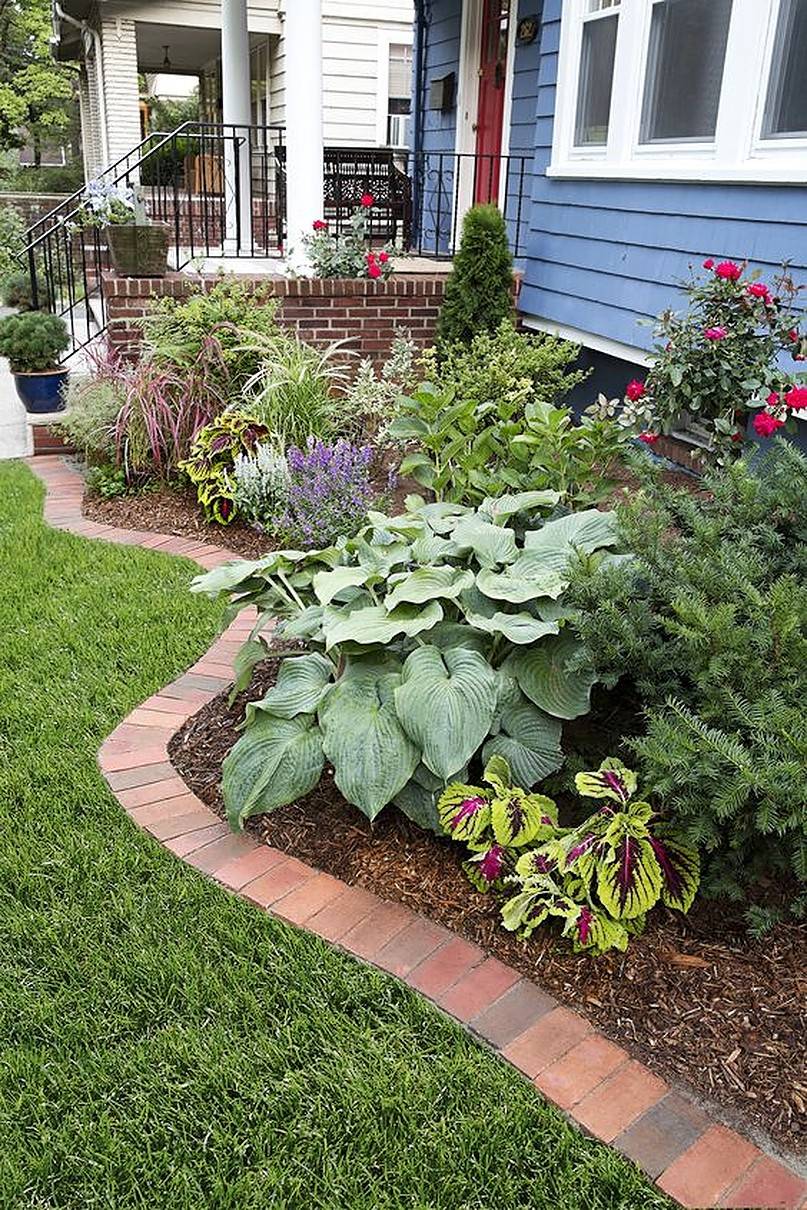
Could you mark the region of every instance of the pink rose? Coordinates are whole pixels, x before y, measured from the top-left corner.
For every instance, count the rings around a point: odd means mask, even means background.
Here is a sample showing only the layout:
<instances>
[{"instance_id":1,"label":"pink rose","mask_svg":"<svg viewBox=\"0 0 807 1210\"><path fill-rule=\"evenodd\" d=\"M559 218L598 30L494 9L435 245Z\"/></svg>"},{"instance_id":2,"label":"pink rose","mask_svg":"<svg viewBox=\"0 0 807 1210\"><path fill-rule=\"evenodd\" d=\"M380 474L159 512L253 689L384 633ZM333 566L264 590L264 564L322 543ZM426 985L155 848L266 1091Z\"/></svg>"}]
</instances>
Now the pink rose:
<instances>
[{"instance_id":1,"label":"pink rose","mask_svg":"<svg viewBox=\"0 0 807 1210\"><path fill-rule=\"evenodd\" d=\"M327 230L328 224L324 220L318 219L313 222L312 226L314 231L318 231Z\"/></svg>"},{"instance_id":2,"label":"pink rose","mask_svg":"<svg viewBox=\"0 0 807 1210\"><path fill-rule=\"evenodd\" d=\"M369 193L365 193L360 197L360 202L361 206L365 208L371 208L374 204L374 196Z\"/></svg>"},{"instance_id":3,"label":"pink rose","mask_svg":"<svg viewBox=\"0 0 807 1210\"><path fill-rule=\"evenodd\" d=\"M731 261L724 261L717 265L715 272L716 276L722 279L732 281L737 281L742 274L742 267Z\"/></svg>"},{"instance_id":4,"label":"pink rose","mask_svg":"<svg viewBox=\"0 0 807 1210\"><path fill-rule=\"evenodd\" d=\"M784 422L764 411L756 414L753 421L753 427L756 434L761 437L766 438L770 437L778 428L783 426Z\"/></svg>"},{"instance_id":5,"label":"pink rose","mask_svg":"<svg viewBox=\"0 0 807 1210\"><path fill-rule=\"evenodd\" d=\"M707 328L704 332L705 339L715 342L721 341L725 339L727 335L726 327L718 326Z\"/></svg>"},{"instance_id":6,"label":"pink rose","mask_svg":"<svg viewBox=\"0 0 807 1210\"><path fill-rule=\"evenodd\" d=\"M769 288L766 284L757 282L747 286L747 292L750 296L761 299L767 304L772 301Z\"/></svg>"},{"instance_id":7,"label":"pink rose","mask_svg":"<svg viewBox=\"0 0 807 1210\"><path fill-rule=\"evenodd\" d=\"M625 390L626 397L631 401L635 402L642 398L646 392L646 387L644 382L639 380L634 379L629 382Z\"/></svg>"},{"instance_id":8,"label":"pink rose","mask_svg":"<svg viewBox=\"0 0 807 1210\"><path fill-rule=\"evenodd\" d=\"M712 258L707 258L703 263L703 268L707 270L712 270L714 266L715 262Z\"/></svg>"},{"instance_id":9,"label":"pink rose","mask_svg":"<svg viewBox=\"0 0 807 1210\"><path fill-rule=\"evenodd\" d=\"M382 268L376 263L374 262L370 264L369 263L367 271L370 278L379 278L382 274Z\"/></svg>"},{"instance_id":10,"label":"pink rose","mask_svg":"<svg viewBox=\"0 0 807 1210\"><path fill-rule=\"evenodd\" d=\"M644 443L650 445L655 444L659 439L660 435L647 431L638 434L638 439Z\"/></svg>"},{"instance_id":11,"label":"pink rose","mask_svg":"<svg viewBox=\"0 0 807 1210\"><path fill-rule=\"evenodd\" d=\"M802 410L807 408L807 387L803 386L794 386L784 395L784 401L787 407L791 410Z\"/></svg>"}]
</instances>

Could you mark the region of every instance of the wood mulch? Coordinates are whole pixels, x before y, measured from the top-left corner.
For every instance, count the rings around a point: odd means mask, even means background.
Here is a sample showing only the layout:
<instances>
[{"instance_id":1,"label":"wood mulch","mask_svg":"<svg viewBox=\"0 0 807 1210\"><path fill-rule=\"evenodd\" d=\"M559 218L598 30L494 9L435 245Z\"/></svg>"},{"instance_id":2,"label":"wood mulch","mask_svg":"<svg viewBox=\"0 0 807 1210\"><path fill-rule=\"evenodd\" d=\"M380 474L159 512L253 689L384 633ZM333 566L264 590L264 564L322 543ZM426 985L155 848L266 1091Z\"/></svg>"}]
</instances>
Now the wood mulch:
<instances>
[{"instance_id":1,"label":"wood mulch","mask_svg":"<svg viewBox=\"0 0 807 1210\"><path fill-rule=\"evenodd\" d=\"M805 1008L807 988L804 928L781 924L759 942L749 937L737 907L699 899L687 918L657 908L644 935L631 941L628 952L595 958L572 954L567 945L547 930L525 942L501 929L494 899L473 890L460 867L464 848L420 829L390 807L372 825L342 798L327 767L318 787L299 802L249 821L247 826L264 841L348 883L401 902L469 939L552 991L562 1001L583 1011L600 1029L665 1078L685 1083L721 1106L727 1119L756 1124L791 1154L805 1143L807 1076L804 1069ZM275 678L277 656L258 667L250 690L229 707L225 691L189 720L170 742L170 759L194 794L223 815L220 782L222 761L240 734L236 730L247 700L260 698Z\"/></svg>"}]
</instances>

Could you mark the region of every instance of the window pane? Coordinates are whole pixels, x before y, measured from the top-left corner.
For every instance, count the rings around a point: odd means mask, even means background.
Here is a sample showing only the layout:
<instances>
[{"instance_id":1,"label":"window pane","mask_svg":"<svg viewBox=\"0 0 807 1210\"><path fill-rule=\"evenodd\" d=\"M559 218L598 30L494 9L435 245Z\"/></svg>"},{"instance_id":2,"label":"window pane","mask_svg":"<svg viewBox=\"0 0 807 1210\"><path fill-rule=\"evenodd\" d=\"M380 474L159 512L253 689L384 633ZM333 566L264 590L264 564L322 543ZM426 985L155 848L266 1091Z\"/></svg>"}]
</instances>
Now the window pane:
<instances>
[{"instance_id":1,"label":"window pane","mask_svg":"<svg viewBox=\"0 0 807 1210\"><path fill-rule=\"evenodd\" d=\"M807 135L807 0L782 0L772 63L763 131L765 137Z\"/></svg>"},{"instance_id":2,"label":"window pane","mask_svg":"<svg viewBox=\"0 0 807 1210\"><path fill-rule=\"evenodd\" d=\"M605 145L607 141L612 88L618 17L613 16L587 21L583 27L575 138L575 146Z\"/></svg>"},{"instance_id":3,"label":"window pane","mask_svg":"<svg viewBox=\"0 0 807 1210\"><path fill-rule=\"evenodd\" d=\"M732 0L663 0L653 7L642 119L641 142L668 140L711 140L715 134Z\"/></svg>"}]
</instances>

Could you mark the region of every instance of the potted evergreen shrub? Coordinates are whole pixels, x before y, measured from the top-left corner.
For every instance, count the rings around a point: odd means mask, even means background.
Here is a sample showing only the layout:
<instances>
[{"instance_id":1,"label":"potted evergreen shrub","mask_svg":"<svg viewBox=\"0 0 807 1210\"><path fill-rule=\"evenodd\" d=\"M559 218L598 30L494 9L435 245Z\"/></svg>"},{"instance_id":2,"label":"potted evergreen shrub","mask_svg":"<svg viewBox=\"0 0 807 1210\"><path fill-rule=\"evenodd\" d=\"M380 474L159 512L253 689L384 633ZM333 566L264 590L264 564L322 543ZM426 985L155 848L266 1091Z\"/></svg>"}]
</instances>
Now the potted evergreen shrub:
<instances>
[{"instance_id":1,"label":"potted evergreen shrub","mask_svg":"<svg viewBox=\"0 0 807 1210\"><path fill-rule=\"evenodd\" d=\"M18 395L28 411L34 413L47 413L64 409L63 389L69 372L59 365L60 356L69 345L66 323L59 317L39 310L9 316L0 321L0 354L9 359Z\"/></svg>"},{"instance_id":2,"label":"potted evergreen shrub","mask_svg":"<svg viewBox=\"0 0 807 1210\"><path fill-rule=\"evenodd\" d=\"M168 224L151 222L146 214L142 201L130 186L95 181L88 185L75 221L79 227L94 226L104 227L112 266L119 275L129 277L164 277L166 272L170 232Z\"/></svg>"}]
</instances>

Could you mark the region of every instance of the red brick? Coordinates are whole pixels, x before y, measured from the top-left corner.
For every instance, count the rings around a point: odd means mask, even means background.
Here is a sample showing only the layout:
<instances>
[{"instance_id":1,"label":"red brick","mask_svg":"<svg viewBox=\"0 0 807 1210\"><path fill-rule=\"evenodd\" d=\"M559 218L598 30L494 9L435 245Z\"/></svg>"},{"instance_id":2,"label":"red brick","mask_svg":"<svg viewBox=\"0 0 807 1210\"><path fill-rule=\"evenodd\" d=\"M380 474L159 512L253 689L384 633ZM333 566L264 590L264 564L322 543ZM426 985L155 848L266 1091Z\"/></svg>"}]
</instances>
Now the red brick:
<instances>
[{"instance_id":1,"label":"red brick","mask_svg":"<svg viewBox=\"0 0 807 1210\"><path fill-rule=\"evenodd\" d=\"M661 1175L657 1182L662 1189L686 1207L696 1208L717 1205L722 1195L739 1182L754 1161L761 1158L761 1154L752 1144L722 1125L715 1125L710 1128Z\"/></svg>"},{"instance_id":2,"label":"red brick","mask_svg":"<svg viewBox=\"0 0 807 1210\"><path fill-rule=\"evenodd\" d=\"M592 1030L590 1023L577 1014L563 1007L555 1007L503 1049L504 1056L532 1079L585 1038Z\"/></svg>"},{"instance_id":3,"label":"red brick","mask_svg":"<svg viewBox=\"0 0 807 1210\"><path fill-rule=\"evenodd\" d=\"M372 959L383 946L415 919L414 914L398 904L380 900L371 914L355 926L341 938L341 944L352 953L366 959Z\"/></svg>"},{"instance_id":4,"label":"red brick","mask_svg":"<svg viewBox=\"0 0 807 1210\"><path fill-rule=\"evenodd\" d=\"M241 891L244 896L263 907L267 907L302 884L314 875L314 871L307 865L293 858L288 858L275 865L264 874L247 884Z\"/></svg>"},{"instance_id":5,"label":"red brick","mask_svg":"<svg viewBox=\"0 0 807 1210\"><path fill-rule=\"evenodd\" d=\"M338 879L324 873L316 873L299 887L293 890L273 905L273 911L282 918L293 923L302 924L340 894L345 885Z\"/></svg>"},{"instance_id":6,"label":"red brick","mask_svg":"<svg viewBox=\"0 0 807 1210\"><path fill-rule=\"evenodd\" d=\"M668 1091L667 1085L640 1063L631 1060L600 1084L575 1107L574 1114L577 1121L606 1142L610 1142L644 1112L659 1101Z\"/></svg>"},{"instance_id":7,"label":"red brick","mask_svg":"<svg viewBox=\"0 0 807 1210\"><path fill-rule=\"evenodd\" d=\"M437 1000L440 1005L446 1012L467 1023L496 1001L519 980L519 974L496 959L488 957L480 964L463 976Z\"/></svg>"},{"instance_id":8,"label":"red brick","mask_svg":"<svg viewBox=\"0 0 807 1210\"><path fill-rule=\"evenodd\" d=\"M407 982L431 998L435 998L444 993L464 975L483 960L485 952L475 945L460 938L454 938L424 960L407 975Z\"/></svg>"},{"instance_id":9,"label":"red brick","mask_svg":"<svg viewBox=\"0 0 807 1210\"><path fill-rule=\"evenodd\" d=\"M155 821L148 826L148 830L156 839L168 840L188 832L195 831L219 822L215 814L199 802L196 811L180 816L164 818Z\"/></svg>"},{"instance_id":10,"label":"red brick","mask_svg":"<svg viewBox=\"0 0 807 1210\"><path fill-rule=\"evenodd\" d=\"M179 712L169 712L145 708L141 707L133 711L127 718L127 725L136 726L164 733L170 738L171 734L179 728L187 719L187 713Z\"/></svg>"},{"instance_id":11,"label":"red brick","mask_svg":"<svg viewBox=\"0 0 807 1210\"><path fill-rule=\"evenodd\" d=\"M617 1068L630 1058L626 1052L597 1033L585 1038L565 1054L536 1075L535 1082L542 1092L564 1109L569 1109L590 1092Z\"/></svg>"},{"instance_id":12,"label":"red brick","mask_svg":"<svg viewBox=\"0 0 807 1210\"><path fill-rule=\"evenodd\" d=\"M267 872L273 867L287 859L285 854L264 844L262 844L250 851L234 858L216 871L216 879L224 885L234 890L239 890Z\"/></svg>"},{"instance_id":13,"label":"red brick","mask_svg":"<svg viewBox=\"0 0 807 1210\"><path fill-rule=\"evenodd\" d=\"M338 941L361 921L367 918L379 902L375 895L358 887L347 887L340 895L307 921L307 927L321 937L331 941Z\"/></svg>"},{"instance_id":14,"label":"red brick","mask_svg":"<svg viewBox=\"0 0 807 1210\"><path fill-rule=\"evenodd\" d=\"M160 761L118 771L104 771L106 780L112 790L116 792L127 789L143 786L170 779L176 772L172 764L165 759L165 751Z\"/></svg>"},{"instance_id":15,"label":"red brick","mask_svg":"<svg viewBox=\"0 0 807 1210\"><path fill-rule=\"evenodd\" d=\"M506 992L502 997L472 1020L471 1027L498 1048L506 1046L530 1028L541 1018L557 1006L556 1000L524 978Z\"/></svg>"},{"instance_id":16,"label":"red brick","mask_svg":"<svg viewBox=\"0 0 807 1210\"><path fill-rule=\"evenodd\" d=\"M244 835L231 833L221 838L216 840L191 854L188 859L189 863L197 869L214 877L218 870L236 857L249 853L255 846L256 842Z\"/></svg>"},{"instance_id":17,"label":"red brick","mask_svg":"<svg viewBox=\"0 0 807 1210\"><path fill-rule=\"evenodd\" d=\"M179 857L185 857L199 848L217 839L229 835L229 830L226 824L219 822L164 841L165 847Z\"/></svg>"},{"instance_id":18,"label":"red brick","mask_svg":"<svg viewBox=\"0 0 807 1210\"><path fill-rule=\"evenodd\" d=\"M798 1210L807 1192L807 1182L772 1158L764 1155L720 1201L720 1207L745 1208L752 1207L756 1210L763 1208L781 1208L785 1210Z\"/></svg>"},{"instance_id":19,"label":"red brick","mask_svg":"<svg viewBox=\"0 0 807 1210\"><path fill-rule=\"evenodd\" d=\"M403 978L417 965L447 941L451 935L444 928L416 916L412 922L386 944L376 955L374 959L375 963L396 976Z\"/></svg>"},{"instance_id":20,"label":"red brick","mask_svg":"<svg viewBox=\"0 0 807 1210\"><path fill-rule=\"evenodd\" d=\"M639 1117L623 1132L614 1139L613 1146L635 1162L654 1178L666 1169L705 1132L711 1123L704 1112L697 1105L673 1091Z\"/></svg>"},{"instance_id":21,"label":"red brick","mask_svg":"<svg viewBox=\"0 0 807 1210\"><path fill-rule=\"evenodd\" d=\"M130 752L107 752L103 749L99 756L99 765L105 774L115 773L139 769L145 766L157 765L166 761L166 748L164 739L160 742L148 742L151 738L144 731L144 743L142 747ZM170 736L166 731L165 736Z\"/></svg>"},{"instance_id":22,"label":"red brick","mask_svg":"<svg viewBox=\"0 0 807 1210\"><path fill-rule=\"evenodd\" d=\"M198 812L201 805L200 800L190 793L186 793L179 796L152 802L145 805L129 809L129 813L134 821L140 826L151 830L151 826L159 820L166 820Z\"/></svg>"}]
</instances>

